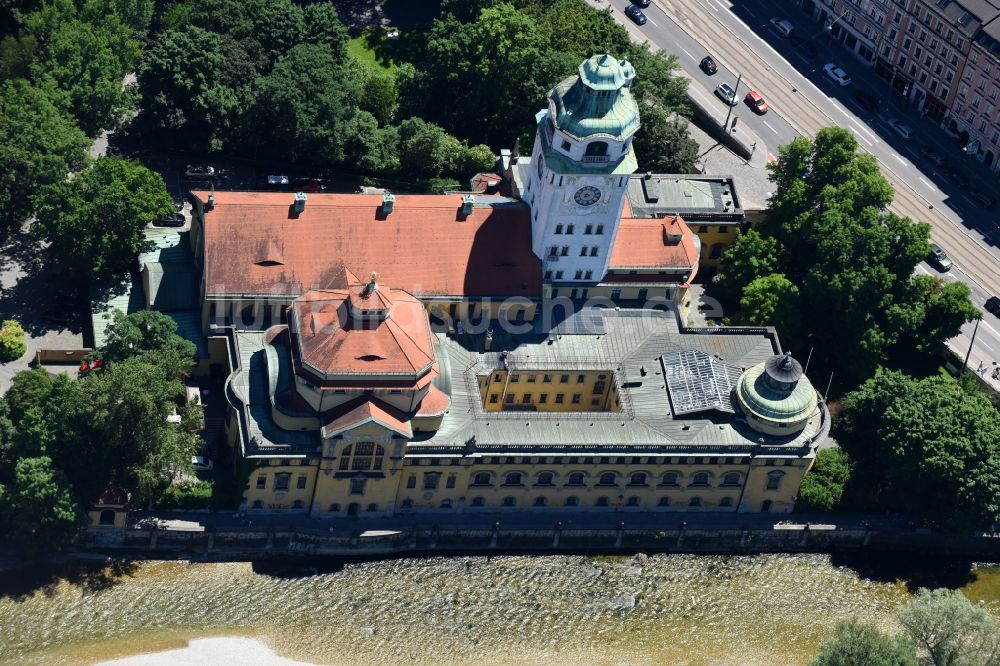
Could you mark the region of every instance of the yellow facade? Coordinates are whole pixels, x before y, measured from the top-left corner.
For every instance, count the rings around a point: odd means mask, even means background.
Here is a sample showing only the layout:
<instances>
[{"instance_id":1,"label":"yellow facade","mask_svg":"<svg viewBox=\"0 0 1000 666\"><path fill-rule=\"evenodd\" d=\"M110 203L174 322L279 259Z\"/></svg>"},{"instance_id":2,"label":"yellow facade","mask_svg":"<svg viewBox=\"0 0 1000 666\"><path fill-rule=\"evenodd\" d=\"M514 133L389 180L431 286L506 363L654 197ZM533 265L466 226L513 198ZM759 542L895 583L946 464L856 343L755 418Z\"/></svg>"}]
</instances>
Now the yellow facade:
<instances>
[{"instance_id":1,"label":"yellow facade","mask_svg":"<svg viewBox=\"0 0 1000 666\"><path fill-rule=\"evenodd\" d=\"M588 412L616 412L620 410L620 401L614 382L614 374L609 370L565 371L511 371L500 368L487 375L480 375L478 379L483 407L487 411Z\"/></svg>"},{"instance_id":2,"label":"yellow facade","mask_svg":"<svg viewBox=\"0 0 1000 666\"><path fill-rule=\"evenodd\" d=\"M741 232L742 225L737 223L711 223L705 224L691 223L691 228L698 236L701 242L701 256L699 262L701 266L716 268L721 264L722 257L727 249Z\"/></svg>"}]
</instances>

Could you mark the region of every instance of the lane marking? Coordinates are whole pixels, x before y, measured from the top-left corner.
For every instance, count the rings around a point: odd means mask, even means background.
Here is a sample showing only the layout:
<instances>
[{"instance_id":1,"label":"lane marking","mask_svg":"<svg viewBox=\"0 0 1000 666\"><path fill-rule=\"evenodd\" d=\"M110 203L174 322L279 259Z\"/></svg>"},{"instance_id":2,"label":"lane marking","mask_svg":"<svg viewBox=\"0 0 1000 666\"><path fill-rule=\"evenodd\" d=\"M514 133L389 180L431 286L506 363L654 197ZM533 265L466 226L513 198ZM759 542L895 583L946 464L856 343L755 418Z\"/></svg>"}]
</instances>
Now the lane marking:
<instances>
[{"instance_id":1,"label":"lane marking","mask_svg":"<svg viewBox=\"0 0 1000 666\"><path fill-rule=\"evenodd\" d=\"M654 21L647 16L647 21L656 27L660 27Z\"/></svg>"},{"instance_id":2,"label":"lane marking","mask_svg":"<svg viewBox=\"0 0 1000 666\"><path fill-rule=\"evenodd\" d=\"M873 143L864 137L861 133L856 130L852 129L851 131L855 134L857 139L871 147L873 146Z\"/></svg>"},{"instance_id":3,"label":"lane marking","mask_svg":"<svg viewBox=\"0 0 1000 666\"><path fill-rule=\"evenodd\" d=\"M681 46L681 50L693 60L696 58L688 51L682 47Z\"/></svg>"},{"instance_id":4,"label":"lane marking","mask_svg":"<svg viewBox=\"0 0 1000 666\"><path fill-rule=\"evenodd\" d=\"M762 120L763 124L769 128L770 130L776 134L778 134L777 130L776 130L766 121Z\"/></svg>"},{"instance_id":5,"label":"lane marking","mask_svg":"<svg viewBox=\"0 0 1000 666\"><path fill-rule=\"evenodd\" d=\"M864 125L858 122L854 114L850 114L842 110L842 113L856 126L863 132L869 136L871 140L877 143L879 140L877 136L873 133Z\"/></svg>"},{"instance_id":6,"label":"lane marking","mask_svg":"<svg viewBox=\"0 0 1000 666\"><path fill-rule=\"evenodd\" d=\"M992 347L984 342L979 340L979 344L987 349L991 352L993 352L994 351Z\"/></svg>"},{"instance_id":7,"label":"lane marking","mask_svg":"<svg viewBox=\"0 0 1000 666\"><path fill-rule=\"evenodd\" d=\"M919 180L922 182L933 191L937 191L935 187L921 176L918 176Z\"/></svg>"},{"instance_id":8,"label":"lane marking","mask_svg":"<svg viewBox=\"0 0 1000 666\"><path fill-rule=\"evenodd\" d=\"M904 159L894 152L892 155L902 164L905 166L906 163Z\"/></svg>"}]
</instances>

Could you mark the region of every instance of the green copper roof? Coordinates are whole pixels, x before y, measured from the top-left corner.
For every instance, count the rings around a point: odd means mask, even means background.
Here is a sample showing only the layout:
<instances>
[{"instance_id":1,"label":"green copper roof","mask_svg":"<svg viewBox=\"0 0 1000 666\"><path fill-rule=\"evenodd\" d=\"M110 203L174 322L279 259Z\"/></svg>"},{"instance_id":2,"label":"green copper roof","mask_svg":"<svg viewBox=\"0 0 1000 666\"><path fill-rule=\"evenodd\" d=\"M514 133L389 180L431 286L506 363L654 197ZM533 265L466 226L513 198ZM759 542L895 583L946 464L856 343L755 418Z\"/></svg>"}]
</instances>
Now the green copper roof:
<instances>
[{"instance_id":1,"label":"green copper roof","mask_svg":"<svg viewBox=\"0 0 1000 666\"><path fill-rule=\"evenodd\" d=\"M790 423L800 421L808 417L817 408L817 393L807 378L803 376L792 385L784 388L767 375L766 362L757 364L744 372L737 385L737 393L741 407L764 420L779 423Z\"/></svg>"},{"instance_id":2,"label":"green copper roof","mask_svg":"<svg viewBox=\"0 0 1000 666\"><path fill-rule=\"evenodd\" d=\"M623 142L639 128L639 114L638 107L628 87L635 75L634 69L627 60L618 61L607 53L591 57L580 65L578 75L565 79L549 92L550 106L557 128L578 138L604 134Z\"/></svg>"}]
</instances>

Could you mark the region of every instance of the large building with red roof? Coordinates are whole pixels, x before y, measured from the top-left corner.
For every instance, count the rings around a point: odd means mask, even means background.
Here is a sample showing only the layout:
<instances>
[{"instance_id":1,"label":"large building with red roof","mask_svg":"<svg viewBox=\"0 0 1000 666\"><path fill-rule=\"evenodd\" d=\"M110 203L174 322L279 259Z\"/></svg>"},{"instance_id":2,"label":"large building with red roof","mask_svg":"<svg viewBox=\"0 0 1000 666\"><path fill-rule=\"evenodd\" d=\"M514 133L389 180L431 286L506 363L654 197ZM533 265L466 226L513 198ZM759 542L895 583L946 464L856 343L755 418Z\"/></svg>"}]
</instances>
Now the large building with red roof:
<instances>
[{"instance_id":1,"label":"large building with red roof","mask_svg":"<svg viewBox=\"0 0 1000 666\"><path fill-rule=\"evenodd\" d=\"M247 511L298 511L318 518L393 514L400 511L532 508L790 510L797 487L830 423L825 408L803 376L769 387L766 399L781 408L795 392L794 420L754 411L754 427L744 417L754 386L736 397L737 380L782 352L773 328L691 331L685 328L686 291L697 271L701 244L680 216L633 207L628 182L637 165L631 140L640 123L632 93L633 66L603 53L583 62L577 75L557 84L537 117L538 133L532 154L502 163L500 194L398 195L197 191L191 238L201 273L202 319L216 362L227 362L228 435L239 455L254 463L244 498Z\"/></svg>"}]
</instances>

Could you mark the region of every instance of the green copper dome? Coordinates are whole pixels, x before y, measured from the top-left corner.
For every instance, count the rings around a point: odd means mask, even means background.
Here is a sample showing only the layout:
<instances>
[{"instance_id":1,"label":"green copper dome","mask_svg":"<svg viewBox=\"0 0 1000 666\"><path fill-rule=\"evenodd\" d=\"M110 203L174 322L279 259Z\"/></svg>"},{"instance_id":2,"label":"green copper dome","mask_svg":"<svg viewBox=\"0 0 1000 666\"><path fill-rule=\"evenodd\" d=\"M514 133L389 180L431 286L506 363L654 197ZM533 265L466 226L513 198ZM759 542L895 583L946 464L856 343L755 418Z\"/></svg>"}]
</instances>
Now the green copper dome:
<instances>
[{"instance_id":1,"label":"green copper dome","mask_svg":"<svg viewBox=\"0 0 1000 666\"><path fill-rule=\"evenodd\" d=\"M817 393L809 381L802 373L801 365L788 354L776 356L763 363L751 367L742 374L737 385L737 394L740 405L744 410L764 421L780 424L789 424L803 421L811 415L817 407Z\"/></svg>"},{"instance_id":2,"label":"green copper dome","mask_svg":"<svg viewBox=\"0 0 1000 666\"><path fill-rule=\"evenodd\" d=\"M550 91L549 95L551 115L557 128L579 139L597 135L607 135L619 141L626 141L639 128L639 109L629 89L635 74L634 67L626 60L617 61L609 53L592 56L580 65L577 76L567 78Z\"/></svg>"}]
</instances>

